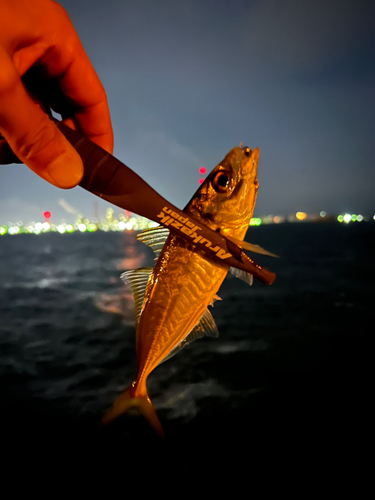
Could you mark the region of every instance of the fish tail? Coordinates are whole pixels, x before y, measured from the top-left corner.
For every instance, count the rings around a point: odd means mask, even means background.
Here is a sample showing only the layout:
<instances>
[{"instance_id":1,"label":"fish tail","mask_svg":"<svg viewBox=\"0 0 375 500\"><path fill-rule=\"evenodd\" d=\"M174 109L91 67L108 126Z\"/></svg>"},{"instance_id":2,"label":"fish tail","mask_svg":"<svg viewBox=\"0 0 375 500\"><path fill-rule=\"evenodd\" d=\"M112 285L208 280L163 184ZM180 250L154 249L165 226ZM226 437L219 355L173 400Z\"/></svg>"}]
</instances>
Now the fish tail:
<instances>
[{"instance_id":1,"label":"fish tail","mask_svg":"<svg viewBox=\"0 0 375 500\"><path fill-rule=\"evenodd\" d=\"M164 437L164 432L162 426L146 390L144 395L136 394L135 387L131 386L125 390L113 404L111 408L103 415L102 424L107 424L112 422L122 414L126 412L131 408L136 408L143 415L158 434L162 437Z\"/></svg>"}]
</instances>

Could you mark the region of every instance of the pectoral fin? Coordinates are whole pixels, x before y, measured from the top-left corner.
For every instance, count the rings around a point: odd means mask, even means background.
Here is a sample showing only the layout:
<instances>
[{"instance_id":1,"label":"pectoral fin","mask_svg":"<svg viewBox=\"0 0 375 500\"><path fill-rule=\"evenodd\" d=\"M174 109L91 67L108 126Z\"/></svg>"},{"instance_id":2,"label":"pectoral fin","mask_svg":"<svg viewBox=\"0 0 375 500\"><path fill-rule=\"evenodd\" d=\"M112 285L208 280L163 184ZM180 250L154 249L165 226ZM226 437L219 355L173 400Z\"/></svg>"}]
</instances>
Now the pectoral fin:
<instances>
[{"instance_id":1,"label":"pectoral fin","mask_svg":"<svg viewBox=\"0 0 375 500\"><path fill-rule=\"evenodd\" d=\"M245 241L242 241L238 239L228 235L225 235L227 239L228 239L242 248L249 251L256 253L278 258L279 256L268 251L262 248L261 246L249 243Z\"/></svg>"},{"instance_id":2,"label":"pectoral fin","mask_svg":"<svg viewBox=\"0 0 375 500\"><path fill-rule=\"evenodd\" d=\"M253 282L253 276L252 274L242 270L232 267L231 266L229 271L236 277L247 283L251 286L252 286Z\"/></svg>"}]
</instances>

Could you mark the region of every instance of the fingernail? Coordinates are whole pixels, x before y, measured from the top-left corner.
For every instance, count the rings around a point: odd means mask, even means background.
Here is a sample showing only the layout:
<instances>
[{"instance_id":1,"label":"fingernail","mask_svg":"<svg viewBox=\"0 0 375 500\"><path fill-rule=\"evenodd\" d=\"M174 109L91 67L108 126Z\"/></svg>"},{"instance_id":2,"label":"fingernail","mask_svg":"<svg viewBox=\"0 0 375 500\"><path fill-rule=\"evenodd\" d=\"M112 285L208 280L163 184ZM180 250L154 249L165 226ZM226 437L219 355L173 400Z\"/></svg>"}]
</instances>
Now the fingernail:
<instances>
[{"instance_id":1,"label":"fingernail","mask_svg":"<svg viewBox=\"0 0 375 500\"><path fill-rule=\"evenodd\" d=\"M56 158L49 166L46 173L51 178L51 182L57 187L66 189L74 187L81 181L83 174L83 165L80 157L76 154L64 153Z\"/></svg>"}]
</instances>

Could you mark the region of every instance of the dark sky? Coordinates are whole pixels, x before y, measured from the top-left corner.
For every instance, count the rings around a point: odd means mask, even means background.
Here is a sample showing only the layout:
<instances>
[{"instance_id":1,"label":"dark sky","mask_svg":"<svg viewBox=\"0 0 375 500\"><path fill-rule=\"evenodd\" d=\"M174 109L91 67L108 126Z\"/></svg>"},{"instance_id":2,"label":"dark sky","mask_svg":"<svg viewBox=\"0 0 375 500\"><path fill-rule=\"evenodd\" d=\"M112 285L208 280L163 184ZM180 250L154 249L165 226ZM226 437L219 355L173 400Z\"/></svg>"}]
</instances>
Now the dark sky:
<instances>
[{"instance_id":1,"label":"dark sky","mask_svg":"<svg viewBox=\"0 0 375 500\"><path fill-rule=\"evenodd\" d=\"M255 215L288 214L296 211L375 214L375 173L374 164L375 122L375 1L317 0L312 2L267 0L165 0L62 0L107 92L115 134L115 155L134 170L171 202L182 209L198 185L199 167L204 166L210 171L235 146L241 144L260 148L259 178L260 186ZM75 220L59 206L58 200L62 198L89 217L94 215L94 196L78 188L68 191L58 190L39 178L24 166L1 166L0 185L0 224L12 220L40 220L43 210L51 210L54 222ZM108 205L100 200L101 216Z\"/></svg>"}]
</instances>

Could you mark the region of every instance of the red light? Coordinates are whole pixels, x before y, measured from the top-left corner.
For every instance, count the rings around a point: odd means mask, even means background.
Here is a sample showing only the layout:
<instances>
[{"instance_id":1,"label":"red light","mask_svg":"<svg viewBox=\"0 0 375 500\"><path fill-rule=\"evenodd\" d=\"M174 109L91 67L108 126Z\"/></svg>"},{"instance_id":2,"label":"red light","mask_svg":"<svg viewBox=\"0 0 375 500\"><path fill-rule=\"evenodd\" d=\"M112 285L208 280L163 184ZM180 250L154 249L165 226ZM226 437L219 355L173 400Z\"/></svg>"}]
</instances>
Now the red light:
<instances>
[{"instance_id":1,"label":"red light","mask_svg":"<svg viewBox=\"0 0 375 500\"><path fill-rule=\"evenodd\" d=\"M206 172L206 168L205 167L201 167L199 170L199 171L201 174L205 174Z\"/></svg>"},{"instance_id":2,"label":"red light","mask_svg":"<svg viewBox=\"0 0 375 500\"><path fill-rule=\"evenodd\" d=\"M200 178L199 181L200 186L204 181L205 179L204 178Z\"/></svg>"},{"instance_id":3,"label":"red light","mask_svg":"<svg viewBox=\"0 0 375 500\"><path fill-rule=\"evenodd\" d=\"M51 213L49 211L45 211L43 214L43 216L47 219L49 219L51 217Z\"/></svg>"}]
</instances>

